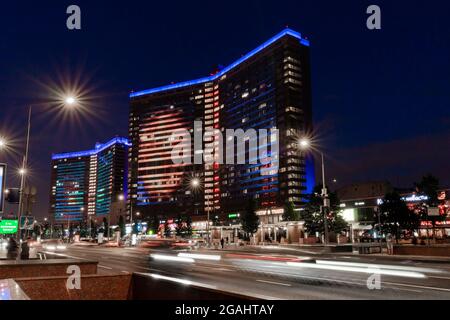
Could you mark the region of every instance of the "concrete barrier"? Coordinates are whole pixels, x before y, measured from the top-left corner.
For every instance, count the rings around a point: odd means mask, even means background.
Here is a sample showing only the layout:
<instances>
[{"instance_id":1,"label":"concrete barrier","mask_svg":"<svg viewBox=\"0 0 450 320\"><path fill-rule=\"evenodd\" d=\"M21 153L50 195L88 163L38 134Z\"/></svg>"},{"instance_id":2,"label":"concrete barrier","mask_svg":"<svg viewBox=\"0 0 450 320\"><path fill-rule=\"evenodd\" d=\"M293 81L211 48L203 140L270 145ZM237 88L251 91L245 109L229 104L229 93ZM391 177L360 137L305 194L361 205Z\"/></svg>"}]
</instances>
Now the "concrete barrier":
<instances>
[{"instance_id":1,"label":"concrete barrier","mask_svg":"<svg viewBox=\"0 0 450 320\"><path fill-rule=\"evenodd\" d=\"M50 260L4 260L0 261L0 279L13 278L11 279L20 278L45 277L56 276L67 276L67 268L71 265L75 265L79 266L82 274L85 275L97 273L97 261L92 261L72 259L52 259Z\"/></svg>"},{"instance_id":2,"label":"concrete barrier","mask_svg":"<svg viewBox=\"0 0 450 320\"><path fill-rule=\"evenodd\" d=\"M251 300L264 299L264 297L252 297L241 294L224 292L207 286L187 281L175 281L167 279L177 279L169 277L155 278L149 275L137 273L133 274L95 275L80 276L80 289L68 289L67 284L68 276L60 277L45 277L10 279L7 281L15 281L14 283L18 284L24 297L33 300L192 300Z\"/></svg>"},{"instance_id":3,"label":"concrete barrier","mask_svg":"<svg viewBox=\"0 0 450 320\"><path fill-rule=\"evenodd\" d=\"M408 255L423 256L450 257L450 245L433 245L429 246L425 245L393 245L393 251L394 255Z\"/></svg>"},{"instance_id":4,"label":"concrete barrier","mask_svg":"<svg viewBox=\"0 0 450 320\"><path fill-rule=\"evenodd\" d=\"M16 282L27 296L32 300L127 300L131 298L131 284L132 274L120 274L118 275L85 275L80 277L80 289L68 289L67 284L68 276L50 277L23 278L15 279Z\"/></svg>"}]
</instances>

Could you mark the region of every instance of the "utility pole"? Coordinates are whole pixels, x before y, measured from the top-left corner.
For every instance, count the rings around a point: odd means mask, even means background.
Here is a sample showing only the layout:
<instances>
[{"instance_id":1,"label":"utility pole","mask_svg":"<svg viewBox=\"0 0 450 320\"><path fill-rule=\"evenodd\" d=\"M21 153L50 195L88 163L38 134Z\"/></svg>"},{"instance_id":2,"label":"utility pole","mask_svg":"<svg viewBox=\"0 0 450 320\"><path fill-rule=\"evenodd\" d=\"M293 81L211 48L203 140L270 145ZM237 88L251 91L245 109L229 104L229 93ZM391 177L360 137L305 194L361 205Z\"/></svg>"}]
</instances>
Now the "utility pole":
<instances>
[{"instance_id":1,"label":"utility pole","mask_svg":"<svg viewBox=\"0 0 450 320\"><path fill-rule=\"evenodd\" d=\"M24 189L26 181L25 178L27 167L29 149L31 122L32 106L29 107L27 128L26 145L25 154L23 158L21 172L20 170L21 175L20 190L19 197L18 220L18 230L17 235L18 251L18 255L17 259L20 260L21 250L21 246L20 242L21 238L21 219L23 207L24 195Z\"/></svg>"},{"instance_id":2,"label":"utility pole","mask_svg":"<svg viewBox=\"0 0 450 320\"><path fill-rule=\"evenodd\" d=\"M326 186L324 160L324 156L322 152L321 151L322 169L322 178L323 186L322 190L323 204L323 209L324 229L324 245L328 245L329 240L328 231L328 222L327 220L328 210L330 207L330 201L328 197L328 194Z\"/></svg>"}]
</instances>

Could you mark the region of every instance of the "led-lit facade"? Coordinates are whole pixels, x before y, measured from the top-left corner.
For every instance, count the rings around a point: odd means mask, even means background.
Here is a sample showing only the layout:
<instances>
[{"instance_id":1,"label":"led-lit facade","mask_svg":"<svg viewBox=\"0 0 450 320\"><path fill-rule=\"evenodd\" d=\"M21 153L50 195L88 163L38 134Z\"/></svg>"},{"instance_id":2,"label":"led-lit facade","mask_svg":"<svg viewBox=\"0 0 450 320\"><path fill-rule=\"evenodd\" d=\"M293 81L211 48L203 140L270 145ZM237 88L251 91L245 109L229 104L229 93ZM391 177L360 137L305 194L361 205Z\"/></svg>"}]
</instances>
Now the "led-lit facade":
<instances>
[{"instance_id":1,"label":"led-lit facade","mask_svg":"<svg viewBox=\"0 0 450 320\"><path fill-rule=\"evenodd\" d=\"M199 214L209 213L224 217L230 213L243 211L249 198L257 199L259 212L276 212L271 222L278 222L285 202L290 201L297 205L302 204L304 194L314 184L312 170L307 170L304 156L298 149L297 141L302 134L312 130L309 41L293 30L286 29L229 66L208 77L130 94L131 101L129 124L129 137L132 144L129 155L129 209L138 210L146 215L156 215L173 217L180 213ZM268 129L279 129L279 151L269 154L273 159L269 164L259 160L256 164L223 164L216 161L208 164L174 164L171 152L179 142L170 138L176 129L187 129L194 138L194 131L219 130L225 138L226 129ZM204 138L202 146L204 154L214 153L222 139L216 133ZM202 184L198 191L190 187L189 182L196 176L201 178ZM192 142L189 147L193 156L197 153ZM194 121L201 121L201 128L194 128ZM246 159L249 159L249 148L245 148ZM269 138L266 143L274 142Z\"/></svg>"},{"instance_id":2,"label":"led-lit facade","mask_svg":"<svg viewBox=\"0 0 450 320\"><path fill-rule=\"evenodd\" d=\"M97 143L94 149L85 151L57 154L52 156L52 167L50 199L50 215L56 223L67 223L68 221L76 223L86 222L88 218L101 220L109 215L115 215L113 209L121 206L115 205L122 194L126 199L127 191L127 157L130 144L126 138L115 138L104 144ZM122 200L124 208L126 203Z\"/></svg>"}]
</instances>

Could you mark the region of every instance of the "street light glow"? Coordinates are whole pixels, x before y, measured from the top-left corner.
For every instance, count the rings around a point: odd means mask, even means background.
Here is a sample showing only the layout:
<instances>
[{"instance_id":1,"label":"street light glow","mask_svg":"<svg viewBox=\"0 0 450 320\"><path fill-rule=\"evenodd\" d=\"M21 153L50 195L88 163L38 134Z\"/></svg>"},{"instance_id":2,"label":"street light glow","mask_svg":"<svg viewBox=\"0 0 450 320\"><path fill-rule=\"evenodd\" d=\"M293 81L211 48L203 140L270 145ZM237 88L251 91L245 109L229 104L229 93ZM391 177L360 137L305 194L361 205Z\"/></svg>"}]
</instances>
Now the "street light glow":
<instances>
[{"instance_id":1,"label":"street light glow","mask_svg":"<svg viewBox=\"0 0 450 320\"><path fill-rule=\"evenodd\" d=\"M28 171L24 168L20 168L19 170L19 174L21 175L25 175L27 172Z\"/></svg>"},{"instance_id":2,"label":"street light glow","mask_svg":"<svg viewBox=\"0 0 450 320\"><path fill-rule=\"evenodd\" d=\"M6 146L6 142L5 139L1 138L0 139L0 149L4 148Z\"/></svg>"},{"instance_id":3,"label":"street light glow","mask_svg":"<svg viewBox=\"0 0 450 320\"><path fill-rule=\"evenodd\" d=\"M200 182L198 178L193 178L195 179L192 179L191 183L192 187L197 188L200 184Z\"/></svg>"},{"instance_id":4,"label":"street light glow","mask_svg":"<svg viewBox=\"0 0 450 320\"><path fill-rule=\"evenodd\" d=\"M67 105L71 105L75 104L76 100L74 97L70 96L68 97L66 97L65 102Z\"/></svg>"},{"instance_id":5,"label":"street light glow","mask_svg":"<svg viewBox=\"0 0 450 320\"><path fill-rule=\"evenodd\" d=\"M299 144L300 148L305 149L310 147L310 141L308 139L304 138L303 138L299 140Z\"/></svg>"},{"instance_id":6,"label":"street light glow","mask_svg":"<svg viewBox=\"0 0 450 320\"><path fill-rule=\"evenodd\" d=\"M121 195L118 195L118 199L119 201L123 201L124 199L125 198L123 194L119 194Z\"/></svg>"}]
</instances>

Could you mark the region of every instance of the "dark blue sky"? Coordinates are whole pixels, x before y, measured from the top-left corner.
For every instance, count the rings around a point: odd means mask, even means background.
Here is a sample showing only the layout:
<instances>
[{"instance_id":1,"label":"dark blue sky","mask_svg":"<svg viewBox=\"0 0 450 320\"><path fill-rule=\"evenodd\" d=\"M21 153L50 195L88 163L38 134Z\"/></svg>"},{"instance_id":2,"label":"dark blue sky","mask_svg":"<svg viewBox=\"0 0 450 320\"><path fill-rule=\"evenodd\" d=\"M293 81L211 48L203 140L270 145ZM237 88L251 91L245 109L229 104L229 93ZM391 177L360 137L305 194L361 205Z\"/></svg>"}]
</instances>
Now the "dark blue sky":
<instances>
[{"instance_id":1,"label":"dark blue sky","mask_svg":"<svg viewBox=\"0 0 450 320\"><path fill-rule=\"evenodd\" d=\"M128 96L129 90L139 90L207 75L218 64L228 64L288 26L308 37L311 42L314 121L326 156L328 176L337 178L340 184L359 181L387 179L400 186L409 186L424 173L431 172L440 177L442 184L450 184L449 164L450 160L450 25L448 21L450 6L447 1L282 1L141 1L75 1L10 1L1 4L0 13L0 135L6 135L13 139L15 151L22 149L25 135L26 107L31 102L44 102L52 97L51 90L69 82L82 84L91 115L64 117L56 110L44 106L36 109L33 119L31 155L32 182L39 190L37 209L41 215L47 210L51 153L86 149L115 135L127 135ZM366 28L366 7L375 3L382 8L382 31L371 31ZM66 7L72 4L80 5L82 13L82 31L69 31L66 27ZM7 161L11 169L18 166L19 156L10 150L7 155L0 153L0 161ZM10 169L8 185L18 184Z\"/></svg>"}]
</instances>

